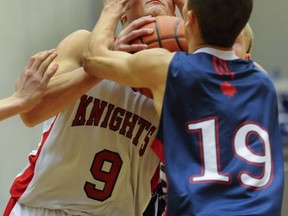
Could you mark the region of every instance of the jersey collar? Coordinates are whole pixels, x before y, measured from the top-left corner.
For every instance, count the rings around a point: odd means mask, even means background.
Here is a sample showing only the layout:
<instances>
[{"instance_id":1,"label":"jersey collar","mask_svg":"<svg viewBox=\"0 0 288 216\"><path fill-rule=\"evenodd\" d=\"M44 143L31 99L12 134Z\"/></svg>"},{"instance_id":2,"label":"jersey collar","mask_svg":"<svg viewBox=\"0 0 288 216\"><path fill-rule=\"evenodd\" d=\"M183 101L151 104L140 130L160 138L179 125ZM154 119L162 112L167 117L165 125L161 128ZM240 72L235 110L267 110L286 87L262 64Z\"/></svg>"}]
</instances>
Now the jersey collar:
<instances>
[{"instance_id":1,"label":"jersey collar","mask_svg":"<svg viewBox=\"0 0 288 216\"><path fill-rule=\"evenodd\" d=\"M221 59L226 60L232 60L239 59L239 56L238 58L233 50L231 51L225 51L213 48L207 47L203 47L205 48L201 48L195 51L193 54L200 53L205 53L213 55Z\"/></svg>"}]
</instances>

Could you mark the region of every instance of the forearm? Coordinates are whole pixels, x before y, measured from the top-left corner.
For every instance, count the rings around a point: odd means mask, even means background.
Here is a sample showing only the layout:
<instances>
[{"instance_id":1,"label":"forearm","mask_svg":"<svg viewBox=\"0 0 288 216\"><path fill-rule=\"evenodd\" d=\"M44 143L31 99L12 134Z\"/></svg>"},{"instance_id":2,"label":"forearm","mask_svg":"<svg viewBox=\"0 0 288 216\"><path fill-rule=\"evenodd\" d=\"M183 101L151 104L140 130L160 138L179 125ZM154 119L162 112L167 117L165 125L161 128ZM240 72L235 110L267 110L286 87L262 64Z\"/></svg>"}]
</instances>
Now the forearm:
<instances>
[{"instance_id":1,"label":"forearm","mask_svg":"<svg viewBox=\"0 0 288 216\"><path fill-rule=\"evenodd\" d=\"M4 120L5 119L13 116L17 114L18 114L24 110L25 110L25 101L22 100L24 99L17 98L13 96L11 96L0 100L0 121Z\"/></svg>"},{"instance_id":2,"label":"forearm","mask_svg":"<svg viewBox=\"0 0 288 216\"><path fill-rule=\"evenodd\" d=\"M104 47L108 49L112 49L114 44L114 35L118 22L120 18L119 14L113 12L113 11L114 10L109 7L104 7L100 17L91 34L88 43L88 45L84 51L85 52L87 52L87 55L91 55L92 57L95 52L97 53L99 49L98 48L99 46Z\"/></svg>"},{"instance_id":3,"label":"forearm","mask_svg":"<svg viewBox=\"0 0 288 216\"><path fill-rule=\"evenodd\" d=\"M113 48L114 42L114 36L117 25L120 18L122 14L120 7L114 7L110 5L105 5L98 20L91 34L87 45L84 50L82 63L85 71L92 75L97 77L101 77L100 70L97 70L100 68L105 70L106 67L109 67L109 65L104 58L110 54L109 50Z\"/></svg>"},{"instance_id":4,"label":"forearm","mask_svg":"<svg viewBox=\"0 0 288 216\"><path fill-rule=\"evenodd\" d=\"M29 111L21 114L21 118L26 125L31 127L44 121L63 111L91 88L100 80L86 73L82 67L82 55L84 47L87 43L91 32L84 30L77 30L64 38L58 45L56 48L58 55L53 63L58 64L59 68L50 81L42 99L36 107Z\"/></svg>"},{"instance_id":5,"label":"forearm","mask_svg":"<svg viewBox=\"0 0 288 216\"><path fill-rule=\"evenodd\" d=\"M56 76L52 78L44 95L42 102L33 109L28 112L21 114L22 121L28 126L32 127L52 117L61 112L79 98L86 92L99 82L100 80L84 72L82 68L78 68L80 69L74 71Z\"/></svg>"}]
</instances>

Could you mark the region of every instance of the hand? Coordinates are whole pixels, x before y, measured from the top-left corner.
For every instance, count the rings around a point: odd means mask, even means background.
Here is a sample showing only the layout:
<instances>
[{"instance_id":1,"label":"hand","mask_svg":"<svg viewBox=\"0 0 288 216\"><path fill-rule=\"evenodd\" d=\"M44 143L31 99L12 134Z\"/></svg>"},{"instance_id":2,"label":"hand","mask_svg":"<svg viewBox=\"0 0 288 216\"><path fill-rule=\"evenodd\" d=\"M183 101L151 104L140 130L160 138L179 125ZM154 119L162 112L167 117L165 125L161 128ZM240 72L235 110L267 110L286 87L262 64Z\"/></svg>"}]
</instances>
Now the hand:
<instances>
[{"instance_id":1,"label":"hand","mask_svg":"<svg viewBox=\"0 0 288 216\"><path fill-rule=\"evenodd\" d=\"M119 19L122 16L129 7L129 0L103 0L104 5L103 9L106 9L104 8L111 10L110 14L111 13L113 15L119 16Z\"/></svg>"},{"instance_id":2,"label":"hand","mask_svg":"<svg viewBox=\"0 0 288 216\"><path fill-rule=\"evenodd\" d=\"M114 50L129 52L133 53L147 48L148 46L145 44L131 44L131 40L132 41L137 38L142 36L151 34L153 33L153 29L147 28L139 29L140 27L144 25L152 22L155 21L155 18L150 16L144 16L130 23L125 29L120 32L114 44Z\"/></svg>"},{"instance_id":3,"label":"hand","mask_svg":"<svg viewBox=\"0 0 288 216\"><path fill-rule=\"evenodd\" d=\"M49 81L53 75L54 75L58 68L57 64L53 65L49 70L48 67L55 58L56 58L57 54L54 50L49 50L51 51L46 51L38 53L30 58L30 60L21 74L19 78L16 83L16 88L13 97L18 98L16 99L21 99L23 108L23 112L27 111L35 107L41 100L46 90Z\"/></svg>"}]
</instances>

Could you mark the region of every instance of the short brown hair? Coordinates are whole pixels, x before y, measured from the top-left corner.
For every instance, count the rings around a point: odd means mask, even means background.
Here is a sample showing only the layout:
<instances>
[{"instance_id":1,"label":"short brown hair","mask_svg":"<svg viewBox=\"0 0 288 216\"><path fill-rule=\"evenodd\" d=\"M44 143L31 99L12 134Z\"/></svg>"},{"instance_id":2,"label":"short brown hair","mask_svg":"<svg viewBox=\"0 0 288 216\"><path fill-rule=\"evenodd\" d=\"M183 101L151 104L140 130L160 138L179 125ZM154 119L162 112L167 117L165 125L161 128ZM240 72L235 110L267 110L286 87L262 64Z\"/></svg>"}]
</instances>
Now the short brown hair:
<instances>
[{"instance_id":1,"label":"short brown hair","mask_svg":"<svg viewBox=\"0 0 288 216\"><path fill-rule=\"evenodd\" d=\"M198 20L199 28L201 32L203 40L207 43L211 45L226 47L232 47L235 40L249 20L252 11L253 5L253 0L188 0L188 10L192 10L196 15Z\"/></svg>"}]
</instances>

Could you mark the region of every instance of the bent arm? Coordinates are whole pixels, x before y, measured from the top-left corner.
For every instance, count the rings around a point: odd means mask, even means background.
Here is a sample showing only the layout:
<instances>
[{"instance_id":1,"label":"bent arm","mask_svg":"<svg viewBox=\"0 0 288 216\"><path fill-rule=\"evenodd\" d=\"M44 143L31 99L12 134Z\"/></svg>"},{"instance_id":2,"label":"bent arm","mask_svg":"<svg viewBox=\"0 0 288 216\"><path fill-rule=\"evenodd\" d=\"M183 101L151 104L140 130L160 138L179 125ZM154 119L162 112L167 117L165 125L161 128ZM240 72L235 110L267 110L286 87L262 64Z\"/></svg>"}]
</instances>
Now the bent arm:
<instances>
[{"instance_id":1,"label":"bent arm","mask_svg":"<svg viewBox=\"0 0 288 216\"><path fill-rule=\"evenodd\" d=\"M37 105L41 101L49 81L58 69L58 65L54 64L49 70L48 67L58 54L52 50L38 53L30 58L30 60L21 74L16 83L16 88L15 92L11 96L4 99L0 100L0 120L2 120L17 114L28 111Z\"/></svg>"},{"instance_id":2,"label":"bent arm","mask_svg":"<svg viewBox=\"0 0 288 216\"><path fill-rule=\"evenodd\" d=\"M83 30L79 30L66 37L57 47L58 56L54 62L58 64L59 68L56 74L52 78L49 83L48 88L44 95L42 102L33 109L28 112L21 114L22 121L28 126L31 127L42 122L63 111L68 106L74 102L96 84L100 81L97 77L93 77L85 72L82 67L82 57L83 47L87 42L90 32Z\"/></svg>"},{"instance_id":3,"label":"bent arm","mask_svg":"<svg viewBox=\"0 0 288 216\"><path fill-rule=\"evenodd\" d=\"M125 52L109 50L113 47L113 39L116 26L117 26L118 20L121 16L121 7L119 7L119 2L115 2L112 7L104 5L101 15L94 29L93 30L88 43L83 53L83 66L85 71L90 74L97 77L114 81L124 85L127 85L133 87L140 87L149 88L152 92L155 106L157 111L161 110L161 106L162 102L168 68L170 61L174 54L164 49L150 49L131 54Z\"/></svg>"}]
</instances>

